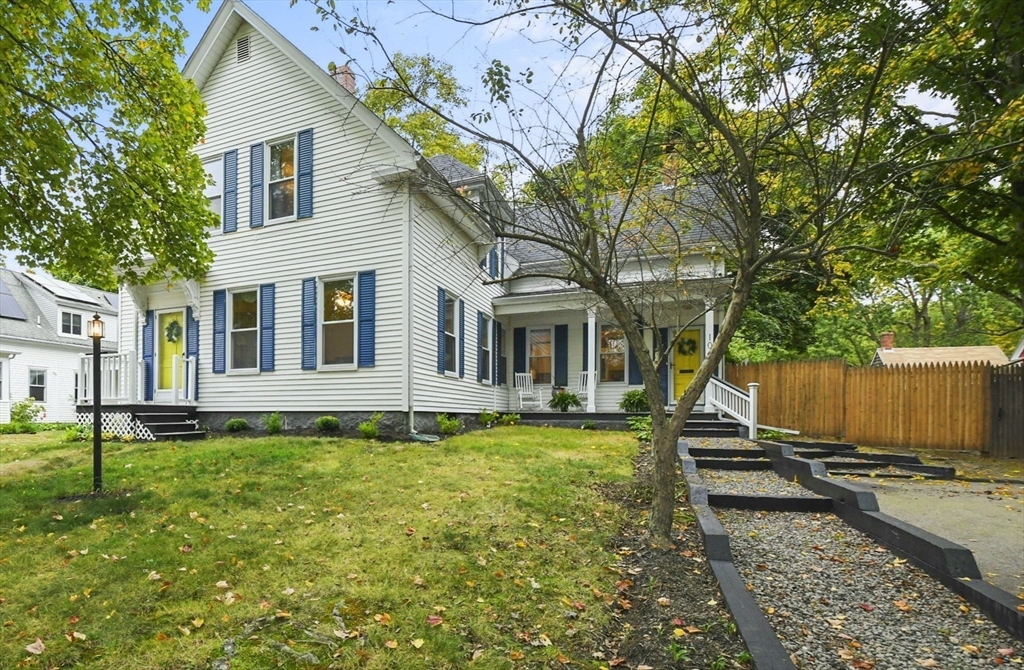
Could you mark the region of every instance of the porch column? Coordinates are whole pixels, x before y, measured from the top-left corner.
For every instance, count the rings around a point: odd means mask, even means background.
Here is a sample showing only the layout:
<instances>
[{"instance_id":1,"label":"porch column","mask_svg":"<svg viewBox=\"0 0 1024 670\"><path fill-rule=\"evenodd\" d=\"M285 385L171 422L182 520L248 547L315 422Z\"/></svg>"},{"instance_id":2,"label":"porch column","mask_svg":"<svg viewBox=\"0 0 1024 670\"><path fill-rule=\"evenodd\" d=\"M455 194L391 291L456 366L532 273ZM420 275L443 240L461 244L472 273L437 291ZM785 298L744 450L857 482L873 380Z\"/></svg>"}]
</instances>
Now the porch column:
<instances>
[{"instance_id":1,"label":"porch column","mask_svg":"<svg viewBox=\"0 0 1024 670\"><path fill-rule=\"evenodd\" d=\"M705 314L705 341L704 358L708 358L714 341L714 331L715 311L713 303L709 300L705 304L707 310Z\"/></svg>"},{"instance_id":2,"label":"porch column","mask_svg":"<svg viewBox=\"0 0 1024 670\"><path fill-rule=\"evenodd\" d=\"M586 411L590 413L596 412L596 366L597 354L596 350L599 345L600 338L596 336L596 312L588 309L587 334L589 340L587 349L588 353L587 369L589 373L588 378L587 403Z\"/></svg>"}]
</instances>

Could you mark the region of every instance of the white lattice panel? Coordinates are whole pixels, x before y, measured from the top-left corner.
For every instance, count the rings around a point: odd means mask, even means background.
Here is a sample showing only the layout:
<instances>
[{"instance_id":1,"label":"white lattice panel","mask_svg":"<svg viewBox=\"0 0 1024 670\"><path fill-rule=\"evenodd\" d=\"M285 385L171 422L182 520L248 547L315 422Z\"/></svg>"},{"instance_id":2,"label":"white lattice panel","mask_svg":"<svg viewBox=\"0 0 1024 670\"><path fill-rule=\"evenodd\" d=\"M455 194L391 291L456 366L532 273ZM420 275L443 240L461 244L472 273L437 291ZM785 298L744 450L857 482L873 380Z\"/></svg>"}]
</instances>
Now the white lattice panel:
<instances>
[{"instance_id":1,"label":"white lattice panel","mask_svg":"<svg viewBox=\"0 0 1024 670\"><path fill-rule=\"evenodd\" d=\"M129 412L101 412L101 432L114 434L119 437L126 435L132 435L136 440L155 441L154 437L149 429ZM93 417L91 413L78 413L77 418L79 427L92 429Z\"/></svg>"}]
</instances>

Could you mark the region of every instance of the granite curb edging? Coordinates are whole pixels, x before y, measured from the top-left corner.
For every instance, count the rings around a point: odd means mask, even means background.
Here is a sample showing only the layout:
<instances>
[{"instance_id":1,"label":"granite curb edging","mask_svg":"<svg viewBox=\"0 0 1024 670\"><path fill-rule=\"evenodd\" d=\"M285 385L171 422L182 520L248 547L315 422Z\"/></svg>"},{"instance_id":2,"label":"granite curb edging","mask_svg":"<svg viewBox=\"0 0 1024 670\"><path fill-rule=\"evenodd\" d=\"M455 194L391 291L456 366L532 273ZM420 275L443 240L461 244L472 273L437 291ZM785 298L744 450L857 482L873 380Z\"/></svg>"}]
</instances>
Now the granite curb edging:
<instances>
[{"instance_id":1,"label":"granite curb edging","mask_svg":"<svg viewBox=\"0 0 1024 670\"><path fill-rule=\"evenodd\" d=\"M758 441L772 460L776 473L788 479L793 479L809 490L832 498L833 513L852 527L865 533L895 553L906 558L987 614L995 624L1019 638L1024 638L1024 613L1017 609L1018 600L1015 595L983 581L973 553L963 546L881 512L874 494L852 483L827 479L827 470L822 463L794 458L790 445Z\"/></svg>"},{"instance_id":2,"label":"granite curb edging","mask_svg":"<svg viewBox=\"0 0 1024 670\"><path fill-rule=\"evenodd\" d=\"M726 604L751 657L755 670L796 670L794 665L771 625L747 588L733 561L728 533L708 504L707 487L698 475L692 458L683 455L686 451L681 439L679 450L691 505L694 509L699 531L703 539L705 552ZM687 472L686 460L691 462L692 472Z\"/></svg>"}]
</instances>

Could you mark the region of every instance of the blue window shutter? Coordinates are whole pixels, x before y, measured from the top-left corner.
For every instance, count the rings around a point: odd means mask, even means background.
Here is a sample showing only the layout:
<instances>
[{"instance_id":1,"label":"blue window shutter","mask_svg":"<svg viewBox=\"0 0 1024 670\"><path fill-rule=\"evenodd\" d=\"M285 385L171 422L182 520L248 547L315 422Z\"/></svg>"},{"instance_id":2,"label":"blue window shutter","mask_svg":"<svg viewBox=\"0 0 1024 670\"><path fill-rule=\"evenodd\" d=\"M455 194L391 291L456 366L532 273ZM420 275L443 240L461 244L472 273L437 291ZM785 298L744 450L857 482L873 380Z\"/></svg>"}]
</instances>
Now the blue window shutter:
<instances>
[{"instance_id":1,"label":"blue window shutter","mask_svg":"<svg viewBox=\"0 0 1024 670\"><path fill-rule=\"evenodd\" d=\"M302 280L301 313L301 369L306 370L317 370L317 364L317 283L316 278L307 278Z\"/></svg>"},{"instance_id":2,"label":"blue window shutter","mask_svg":"<svg viewBox=\"0 0 1024 670\"><path fill-rule=\"evenodd\" d=\"M154 329L155 317L153 309L146 312L146 318L143 327L142 355L144 364L144 399L152 402L154 394Z\"/></svg>"},{"instance_id":3,"label":"blue window shutter","mask_svg":"<svg viewBox=\"0 0 1024 670\"><path fill-rule=\"evenodd\" d=\"M581 369L585 371L588 370L589 358L589 348L590 344L588 336L589 324L585 322L583 325L583 341L582 352L583 356L582 367Z\"/></svg>"},{"instance_id":4,"label":"blue window shutter","mask_svg":"<svg viewBox=\"0 0 1024 670\"><path fill-rule=\"evenodd\" d=\"M527 372L526 365L526 329L523 327L513 329L513 367L514 373L523 373Z\"/></svg>"},{"instance_id":5,"label":"blue window shutter","mask_svg":"<svg viewBox=\"0 0 1024 670\"><path fill-rule=\"evenodd\" d=\"M437 327L437 371L443 375L445 372L445 309L446 296L445 289L438 287L438 309L437 316L438 320Z\"/></svg>"},{"instance_id":6,"label":"blue window shutter","mask_svg":"<svg viewBox=\"0 0 1024 670\"><path fill-rule=\"evenodd\" d=\"M492 278L497 278L499 269L498 264L498 253L496 248L492 248L488 254L489 266L489 276Z\"/></svg>"},{"instance_id":7,"label":"blue window shutter","mask_svg":"<svg viewBox=\"0 0 1024 670\"><path fill-rule=\"evenodd\" d=\"M274 371L275 365L275 284L261 284L259 288L260 302L260 371Z\"/></svg>"},{"instance_id":8,"label":"blue window shutter","mask_svg":"<svg viewBox=\"0 0 1024 670\"><path fill-rule=\"evenodd\" d=\"M666 405L669 401L668 394L668 363L669 357L665 361L658 369L659 375L659 382L663 395L666 400ZM664 351L669 342L669 328L659 328L662 350Z\"/></svg>"},{"instance_id":9,"label":"blue window shutter","mask_svg":"<svg viewBox=\"0 0 1024 670\"><path fill-rule=\"evenodd\" d=\"M298 147L297 198L297 218L308 218L313 216L313 129L308 129L298 132Z\"/></svg>"},{"instance_id":10,"label":"blue window shutter","mask_svg":"<svg viewBox=\"0 0 1024 670\"><path fill-rule=\"evenodd\" d=\"M554 385L563 387L568 386L568 325L563 324L554 326Z\"/></svg>"},{"instance_id":11,"label":"blue window shutter","mask_svg":"<svg viewBox=\"0 0 1024 670\"><path fill-rule=\"evenodd\" d=\"M262 142L251 146L250 151L250 228L260 227L264 226L263 203L263 190L264 146Z\"/></svg>"},{"instance_id":12,"label":"blue window shutter","mask_svg":"<svg viewBox=\"0 0 1024 670\"><path fill-rule=\"evenodd\" d=\"M216 290L213 294L213 352L212 369L214 373L224 373L226 368L226 290Z\"/></svg>"},{"instance_id":13,"label":"blue window shutter","mask_svg":"<svg viewBox=\"0 0 1024 670\"><path fill-rule=\"evenodd\" d=\"M459 350L458 375L460 378L464 377L465 369L465 308L464 310L465 303L460 299L458 304L459 332L458 330L459 345Z\"/></svg>"},{"instance_id":14,"label":"blue window shutter","mask_svg":"<svg viewBox=\"0 0 1024 670\"><path fill-rule=\"evenodd\" d=\"M223 157L223 197L222 230L225 233L237 231L237 150L232 150L225 153Z\"/></svg>"},{"instance_id":15,"label":"blue window shutter","mask_svg":"<svg viewBox=\"0 0 1024 670\"><path fill-rule=\"evenodd\" d=\"M186 340L185 344L186 356L193 357L197 360L195 367L193 397L198 399L198 369L199 341L199 322L194 319L193 311L191 307L186 307Z\"/></svg>"},{"instance_id":16,"label":"blue window shutter","mask_svg":"<svg viewBox=\"0 0 1024 670\"><path fill-rule=\"evenodd\" d=\"M478 310L477 317L477 340L478 344L477 349L478 353L477 358L477 381L482 382L484 378L484 371L485 363L483 353L483 349L481 345L484 335L484 313Z\"/></svg>"},{"instance_id":17,"label":"blue window shutter","mask_svg":"<svg viewBox=\"0 0 1024 670\"><path fill-rule=\"evenodd\" d=\"M639 365L633 348L627 341L628 355L628 383L631 385L643 385L643 380Z\"/></svg>"},{"instance_id":18,"label":"blue window shutter","mask_svg":"<svg viewBox=\"0 0 1024 670\"><path fill-rule=\"evenodd\" d=\"M358 295L357 299L358 321L358 352L357 363L359 367L370 367L375 365L375 271L363 271L358 274Z\"/></svg>"}]
</instances>

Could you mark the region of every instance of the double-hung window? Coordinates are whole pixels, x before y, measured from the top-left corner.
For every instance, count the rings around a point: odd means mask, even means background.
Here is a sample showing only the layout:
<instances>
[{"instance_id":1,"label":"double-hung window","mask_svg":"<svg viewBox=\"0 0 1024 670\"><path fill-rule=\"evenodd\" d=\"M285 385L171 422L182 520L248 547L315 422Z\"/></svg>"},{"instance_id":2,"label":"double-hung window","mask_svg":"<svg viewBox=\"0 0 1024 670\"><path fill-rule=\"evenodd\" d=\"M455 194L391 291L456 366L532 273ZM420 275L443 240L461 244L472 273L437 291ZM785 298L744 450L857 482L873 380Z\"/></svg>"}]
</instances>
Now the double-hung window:
<instances>
[{"instance_id":1,"label":"double-hung window","mask_svg":"<svg viewBox=\"0 0 1024 670\"><path fill-rule=\"evenodd\" d=\"M457 373L458 332L456 321L458 298L452 295L446 293L445 300L444 331L444 363L446 372Z\"/></svg>"},{"instance_id":2,"label":"double-hung window","mask_svg":"<svg viewBox=\"0 0 1024 670\"><path fill-rule=\"evenodd\" d=\"M323 280L321 293L322 297L321 321L322 339L322 357L321 364L325 366L346 366L355 364L355 280L351 278L346 278Z\"/></svg>"},{"instance_id":3,"label":"double-hung window","mask_svg":"<svg viewBox=\"0 0 1024 670\"><path fill-rule=\"evenodd\" d=\"M535 383L542 384L549 384L552 380L552 331L549 327L542 329L534 329L529 331L529 368Z\"/></svg>"},{"instance_id":4,"label":"double-hung window","mask_svg":"<svg viewBox=\"0 0 1024 670\"><path fill-rule=\"evenodd\" d=\"M625 381L625 352L626 342L624 331L617 326L603 325L600 332L600 382L620 382Z\"/></svg>"},{"instance_id":5,"label":"double-hung window","mask_svg":"<svg viewBox=\"0 0 1024 670\"><path fill-rule=\"evenodd\" d=\"M205 162L204 167L207 176L208 182L204 190L204 194L208 201L209 209L220 219L223 214L223 158L217 158L217 159Z\"/></svg>"},{"instance_id":6,"label":"double-hung window","mask_svg":"<svg viewBox=\"0 0 1024 670\"><path fill-rule=\"evenodd\" d=\"M486 315L482 317L481 323L479 347L480 351L479 356L481 381L490 383L492 374L492 347L491 338L492 320Z\"/></svg>"},{"instance_id":7,"label":"double-hung window","mask_svg":"<svg viewBox=\"0 0 1024 670\"><path fill-rule=\"evenodd\" d=\"M258 331L259 319L257 290L234 291L230 295L230 328L229 332L230 344L230 369L235 370L258 370Z\"/></svg>"},{"instance_id":8,"label":"double-hung window","mask_svg":"<svg viewBox=\"0 0 1024 670\"><path fill-rule=\"evenodd\" d=\"M268 216L269 221L295 217L295 137L267 143L267 187L269 207Z\"/></svg>"},{"instance_id":9,"label":"double-hung window","mask_svg":"<svg viewBox=\"0 0 1024 670\"><path fill-rule=\"evenodd\" d=\"M40 369L29 369L29 397L38 402L46 403L46 370Z\"/></svg>"},{"instance_id":10,"label":"double-hung window","mask_svg":"<svg viewBox=\"0 0 1024 670\"><path fill-rule=\"evenodd\" d=\"M78 336L82 336L82 315L70 312L61 312L61 333L65 335Z\"/></svg>"}]
</instances>

